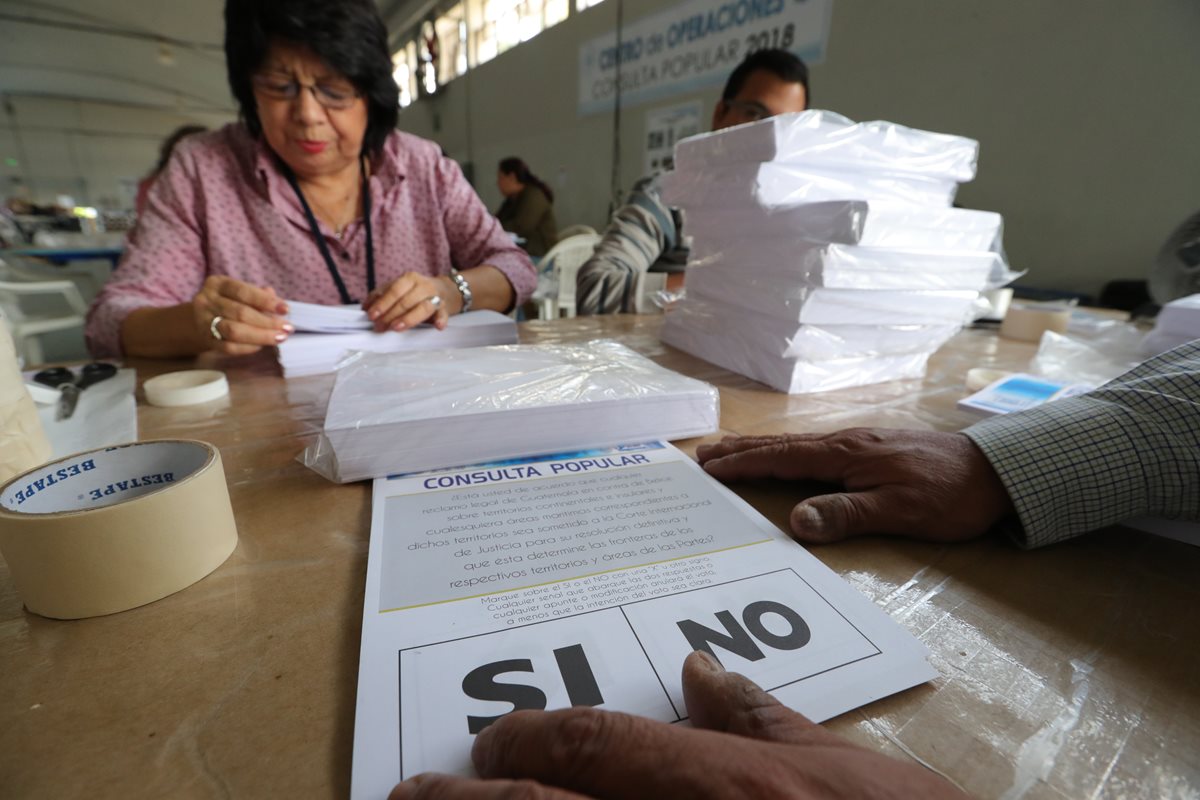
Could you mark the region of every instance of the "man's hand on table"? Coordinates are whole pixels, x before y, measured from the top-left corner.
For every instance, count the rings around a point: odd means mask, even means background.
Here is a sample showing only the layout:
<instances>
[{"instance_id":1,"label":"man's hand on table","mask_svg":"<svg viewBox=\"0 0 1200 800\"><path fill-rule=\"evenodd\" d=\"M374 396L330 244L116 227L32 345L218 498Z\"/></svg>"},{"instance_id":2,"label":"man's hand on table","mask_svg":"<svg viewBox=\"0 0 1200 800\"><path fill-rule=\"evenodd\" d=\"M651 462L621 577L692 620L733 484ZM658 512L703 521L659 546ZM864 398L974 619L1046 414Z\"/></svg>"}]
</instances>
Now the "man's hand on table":
<instances>
[{"instance_id":1,"label":"man's hand on table","mask_svg":"<svg viewBox=\"0 0 1200 800\"><path fill-rule=\"evenodd\" d=\"M417 776L395 787L389 800L487 800L493 798L563 800L593 797L648 798L851 798L964 798L959 790L930 771L853 745L785 707L742 675L727 672L708 654L692 653L683 665L683 689L693 728L675 726L621 713L579 708L550 712L518 711L499 720L478 735L471 755L482 780L430 774Z\"/></svg>"},{"instance_id":2,"label":"man's hand on table","mask_svg":"<svg viewBox=\"0 0 1200 800\"><path fill-rule=\"evenodd\" d=\"M716 444L700 446L696 451L700 463L709 474L725 482L767 478L812 481L841 485L843 491L812 497L797 504L790 514L792 533L797 540L820 544L866 534L890 534L942 541L959 541L980 536L1013 510L1011 500L991 465L970 439L960 433L858 428L823 434L729 437Z\"/></svg>"}]
</instances>

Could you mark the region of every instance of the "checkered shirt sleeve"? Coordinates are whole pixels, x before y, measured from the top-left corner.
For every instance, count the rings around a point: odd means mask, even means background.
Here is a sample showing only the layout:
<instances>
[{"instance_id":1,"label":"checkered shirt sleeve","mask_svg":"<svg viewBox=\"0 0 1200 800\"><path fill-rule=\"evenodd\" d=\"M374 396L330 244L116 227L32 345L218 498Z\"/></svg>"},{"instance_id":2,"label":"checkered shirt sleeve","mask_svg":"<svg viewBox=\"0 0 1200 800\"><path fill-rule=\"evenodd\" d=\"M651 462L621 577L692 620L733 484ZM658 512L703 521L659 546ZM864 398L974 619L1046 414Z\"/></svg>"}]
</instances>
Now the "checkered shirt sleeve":
<instances>
[{"instance_id":1,"label":"checkered shirt sleeve","mask_svg":"<svg viewBox=\"0 0 1200 800\"><path fill-rule=\"evenodd\" d=\"M1130 518L1146 515L1166 518L1200 520L1200 343L1199 339L1155 357L1089 393L1048 403L1030 410L989 418L962 431L981 449L1001 479L1015 505L1021 529L1012 532L1020 546L1032 548L1071 538Z\"/></svg>"}]
</instances>

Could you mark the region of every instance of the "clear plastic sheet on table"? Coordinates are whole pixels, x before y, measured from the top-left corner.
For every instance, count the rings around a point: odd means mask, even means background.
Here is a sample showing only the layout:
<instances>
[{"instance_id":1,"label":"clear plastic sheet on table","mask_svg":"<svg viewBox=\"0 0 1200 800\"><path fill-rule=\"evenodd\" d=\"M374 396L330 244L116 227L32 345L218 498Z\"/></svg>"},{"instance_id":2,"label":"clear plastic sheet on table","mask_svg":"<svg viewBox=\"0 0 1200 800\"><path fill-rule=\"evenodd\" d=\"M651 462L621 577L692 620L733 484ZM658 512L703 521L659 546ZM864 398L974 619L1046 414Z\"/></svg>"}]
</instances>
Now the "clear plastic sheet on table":
<instances>
[{"instance_id":1,"label":"clear plastic sheet on table","mask_svg":"<svg viewBox=\"0 0 1200 800\"><path fill-rule=\"evenodd\" d=\"M712 385L669 371L617 342L597 341L574 345L520 345L412 353L356 355L338 369L321 439L305 452L303 462L331 480L346 482L408 472L532 456L553 452L578 451L660 439L677 439L708 434L718 430L719 395Z\"/></svg>"},{"instance_id":2,"label":"clear plastic sheet on table","mask_svg":"<svg viewBox=\"0 0 1200 800\"><path fill-rule=\"evenodd\" d=\"M1001 254L989 251L943 251L902 248L868 247L776 237L741 238L713 241L703 232L694 237L688 269L690 277L702 269L737 275L753 275L787 284L802 283L812 287L907 290L940 289L980 290L1002 286L1018 276L1009 270Z\"/></svg>"},{"instance_id":3,"label":"clear plastic sheet on table","mask_svg":"<svg viewBox=\"0 0 1200 800\"><path fill-rule=\"evenodd\" d=\"M896 172L860 172L816 166L766 163L762 164L732 164L708 167L694 172L679 169L661 176L662 197L669 205L685 207L735 208L751 204L769 208L832 200L858 199L915 204L923 206L948 207L953 203L957 187L955 182Z\"/></svg>"},{"instance_id":4,"label":"clear plastic sheet on table","mask_svg":"<svg viewBox=\"0 0 1200 800\"><path fill-rule=\"evenodd\" d=\"M965 325L975 317L979 292L975 290L933 290L911 291L831 288L814 288L801 284L786 285L769 277L763 278L750 274L732 275L714 270L699 269L688 276L688 296L699 295L706 299L726 302L752 313L778 317L799 323L820 324L867 324L890 325L950 324Z\"/></svg>"},{"instance_id":5,"label":"clear plastic sheet on table","mask_svg":"<svg viewBox=\"0 0 1200 800\"><path fill-rule=\"evenodd\" d=\"M747 349L754 349L764 358L797 358L811 361L902 354L935 350L961 329L959 325L800 324L779 318L753 314L722 301L710 300L694 293L677 303L668 314L669 323L700 331L713 331L738 342Z\"/></svg>"},{"instance_id":6,"label":"clear plastic sheet on table","mask_svg":"<svg viewBox=\"0 0 1200 800\"><path fill-rule=\"evenodd\" d=\"M708 326L696 327L673 311L665 319L661 334L662 340L672 346L717 365L759 381L778 391L790 394L801 394L821 392L895 380L922 377L932 350L918 352L831 359L784 357L769 354L754 341L748 341L737 328L717 329Z\"/></svg>"},{"instance_id":7,"label":"clear plastic sheet on table","mask_svg":"<svg viewBox=\"0 0 1200 800\"><path fill-rule=\"evenodd\" d=\"M680 141L675 145L674 160L678 168L700 171L715 163L748 162L803 162L850 167L902 170L960 182L970 181L975 177L979 146L977 141L964 137L915 129L887 121L855 122L841 115L826 110L811 110L781 115L716 132L700 134Z\"/></svg>"},{"instance_id":8,"label":"clear plastic sheet on table","mask_svg":"<svg viewBox=\"0 0 1200 800\"><path fill-rule=\"evenodd\" d=\"M753 206L721 209L683 204L687 229L693 232L702 231L706 239L757 237L791 237L813 241L881 247L944 250L1000 251L1003 223L1002 216L994 212L952 208L932 208L856 200L837 200L772 209Z\"/></svg>"},{"instance_id":9,"label":"clear plastic sheet on table","mask_svg":"<svg viewBox=\"0 0 1200 800\"><path fill-rule=\"evenodd\" d=\"M1143 361L1144 334L1134 324L1118 320L1105 320L1102 326L1091 326L1084 332L1068 330L1066 335L1047 330L1042 336L1037 352L1032 360L1030 372L1066 384L1085 384L1097 386L1122 374Z\"/></svg>"}]
</instances>

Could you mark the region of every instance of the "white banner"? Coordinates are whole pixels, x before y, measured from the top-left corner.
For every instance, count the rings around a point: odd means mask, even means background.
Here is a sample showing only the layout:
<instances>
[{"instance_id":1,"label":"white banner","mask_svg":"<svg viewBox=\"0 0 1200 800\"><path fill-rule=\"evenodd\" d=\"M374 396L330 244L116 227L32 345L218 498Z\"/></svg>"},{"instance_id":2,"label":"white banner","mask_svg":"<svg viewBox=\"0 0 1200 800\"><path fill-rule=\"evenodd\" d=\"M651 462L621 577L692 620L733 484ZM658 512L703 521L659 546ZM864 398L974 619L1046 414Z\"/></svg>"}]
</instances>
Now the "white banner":
<instances>
[{"instance_id":1,"label":"white banner","mask_svg":"<svg viewBox=\"0 0 1200 800\"><path fill-rule=\"evenodd\" d=\"M675 143L680 140L707 130L701 119L701 106L699 102L690 102L685 104L650 110L646 114L646 144L643 175L673 169L673 156Z\"/></svg>"},{"instance_id":2,"label":"white banner","mask_svg":"<svg viewBox=\"0 0 1200 800\"><path fill-rule=\"evenodd\" d=\"M586 42L580 49L579 90L579 114L588 114L612 110L617 95L619 62L622 107L664 98L722 82L748 52L765 48L787 49L813 65L824 59L833 0L687 0L672 8L637 21L623 29L619 51L615 32Z\"/></svg>"}]
</instances>

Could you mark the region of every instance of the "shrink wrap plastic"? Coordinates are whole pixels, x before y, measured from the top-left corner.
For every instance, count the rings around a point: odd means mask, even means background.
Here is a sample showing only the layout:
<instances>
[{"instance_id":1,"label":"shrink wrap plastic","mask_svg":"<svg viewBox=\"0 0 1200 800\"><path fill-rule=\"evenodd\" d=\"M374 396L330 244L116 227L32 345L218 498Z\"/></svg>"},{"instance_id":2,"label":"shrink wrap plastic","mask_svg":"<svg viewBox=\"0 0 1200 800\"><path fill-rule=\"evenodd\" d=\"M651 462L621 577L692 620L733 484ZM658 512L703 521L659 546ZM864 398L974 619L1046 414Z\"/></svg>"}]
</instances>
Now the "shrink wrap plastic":
<instances>
[{"instance_id":1,"label":"shrink wrap plastic","mask_svg":"<svg viewBox=\"0 0 1200 800\"><path fill-rule=\"evenodd\" d=\"M1015 278L1002 251L1002 218L996 213L951 208L957 183L974 178L979 144L963 137L921 131L886 122L855 123L834 113L814 111L782 116L683 140L676 145L675 172L663 177L663 200L681 208L692 240L685 295L669 312L661 334L664 342L790 393L816 392L922 375L928 356L979 313L981 291L999 287Z\"/></svg>"},{"instance_id":2,"label":"shrink wrap plastic","mask_svg":"<svg viewBox=\"0 0 1200 800\"><path fill-rule=\"evenodd\" d=\"M693 276L702 272L719 272L733 277L779 281L801 281L812 287L915 290L932 289L977 289L981 286L1004 285L1015 277L998 253L986 251L961 251L871 247L795 240L784 237L749 239L728 239L714 244L705 236L694 244L689 268Z\"/></svg>"},{"instance_id":3,"label":"shrink wrap plastic","mask_svg":"<svg viewBox=\"0 0 1200 800\"><path fill-rule=\"evenodd\" d=\"M694 246L703 248L728 239L771 237L882 247L944 250L999 251L1002 232L1002 217L994 212L949 208L936 208L855 200L837 200L769 210L753 204L727 209L696 206L685 202L678 204L685 210L687 230L701 234L694 237Z\"/></svg>"},{"instance_id":4,"label":"shrink wrap plastic","mask_svg":"<svg viewBox=\"0 0 1200 800\"><path fill-rule=\"evenodd\" d=\"M765 163L761 164L737 164L713 167L697 172L675 171L662 176L662 195L667 202L675 205L706 206L721 208L739 207L749 204L772 208L832 200L861 199L949 207L953 202L957 186L953 181L924 178L918 175L890 172L864 174L815 166Z\"/></svg>"},{"instance_id":5,"label":"shrink wrap plastic","mask_svg":"<svg viewBox=\"0 0 1200 800\"><path fill-rule=\"evenodd\" d=\"M875 171L907 171L927 177L966 183L975 177L979 143L969 138L920 130L885 121L855 122L825 109L786 114L720 131L693 136L679 142L675 149L675 164L680 170L699 171L711 165L746 162L812 163L824 166Z\"/></svg>"},{"instance_id":6,"label":"shrink wrap plastic","mask_svg":"<svg viewBox=\"0 0 1200 800\"><path fill-rule=\"evenodd\" d=\"M703 353L706 360L759 381L779 391L794 394L828 391L892 380L921 377L932 351L843 358L780 358L769 355L755 338L744 336L740 329L695 328L682 317L672 312L665 320L660 337L665 343L691 353Z\"/></svg>"},{"instance_id":7,"label":"shrink wrap plastic","mask_svg":"<svg viewBox=\"0 0 1200 800\"><path fill-rule=\"evenodd\" d=\"M304 463L331 480L345 482L396 474L562 452L586 450L661 439L677 439L710 434L718 429L718 392L713 386L668 370L614 341L596 341L581 345L513 345L411 353L360 353L346 360L338 370L321 437L303 455Z\"/></svg>"},{"instance_id":8,"label":"shrink wrap plastic","mask_svg":"<svg viewBox=\"0 0 1200 800\"><path fill-rule=\"evenodd\" d=\"M777 317L747 314L745 310L721 301L705 299L693 293L686 303L671 311L667 318L667 326L686 328L697 331L714 331L738 344L732 354L740 354L755 345L764 358L796 358L808 360L859 358L871 356L905 354L923 350L934 351L960 329L956 324L917 325L835 324L801 324ZM735 316L739 321L735 327L728 324ZM725 360L734 361L732 355Z\"/></svg>"}]
</instances>

